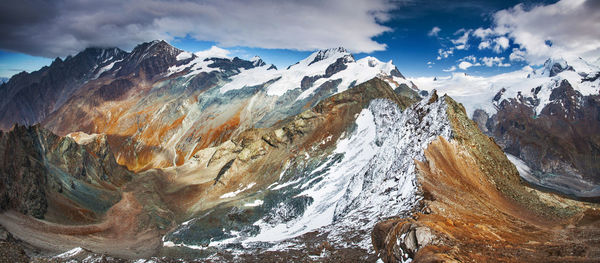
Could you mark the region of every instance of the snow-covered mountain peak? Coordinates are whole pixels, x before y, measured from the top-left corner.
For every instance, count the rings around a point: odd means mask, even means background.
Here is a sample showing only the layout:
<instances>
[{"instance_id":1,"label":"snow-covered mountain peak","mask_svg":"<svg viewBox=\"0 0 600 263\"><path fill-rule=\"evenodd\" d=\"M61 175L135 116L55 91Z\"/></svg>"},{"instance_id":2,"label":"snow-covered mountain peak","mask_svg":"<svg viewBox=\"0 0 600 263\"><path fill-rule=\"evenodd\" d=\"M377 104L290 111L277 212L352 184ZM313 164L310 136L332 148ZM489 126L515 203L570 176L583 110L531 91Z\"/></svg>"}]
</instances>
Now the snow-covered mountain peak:
<instances>
[{"instance_id":1,"label":"snow-covered mountain peak","mask_svg":"<svg viewBox=\"0 0 600 263\"><path fill-rule=\"evenodd\" d=\"M391 59L387 62L383 62L376 58L371 56L368 56L363 58L356 61L356 63L362 66L366 67L375 68L379 69L382 73L386 74L391 75L392 71L397 70L396 66L393 63Z\"/></svg>"},{"instance_id":2,"label":"snow-covered mountain peak","mask_svg":"<svg viewBox=\"0 0 600 263\"><path fill-rule=\"evenodd\" d=\"M306 58L291 66L287 69L291 69L299 67L304 67L311 66L315 64L325 64L329 65L335 62L340 58L344 58L345 57L347 61L354 61L352 54L342 47L332 48L328 49L320 50L314 52Z\"/></svg>"},{"instance_id":3,"label":"snow-covered mountain peak","mask_svg":"<svg viewBox=\"0 0 600 263\"><path fill-rule=\"evenodd\" d=\"M391 60L387 62L383 62L374 57L366 57L356 61L352 54L342 47L317 51L304 59L286 69L277 70L272 66L264 65L243 71L239 74L231 77L232 81L224 85L221 89L222 93L247 87L270 83L265 86L267 94L273 96L281 96L289 91L298 89L302 92L295 100L307 99L320 88L335 83L337 87L334 93L340 92L376 77L384 78L394 88L404 83L411 87L415 85L406 81ZM260 58L256 58L254 63Z\"/></svg>"},{"instance_id":4,"label":"snow-covered mountain peak","mask_svg":"<svg viewBox=\"0 0 600 263\"><path fill-rule=\"evenodd\" d=\"M573 70L573 67L570 66L564 58L550 58L545 61L545 62L542 68L535 72L541 71L541 73L537 74L538 76L545 77L553 77L562 72L566 70Z\"/></svg>"},{"instance_id":5,"label":"snow-covered mountain peak","mask_svg":"<svg viewBox=\"0 0 600 263\"><path fill-rule=\"evenodd\" d=\"M577 58L569 61L569 65L573 67L576 72L580 75L585 77L585 76L597 74L600 70L600 61L598 61L594 63L589 62L580 57Z\"/></svg>"},{"instance_id":6,"label":"snow-covered mountain peak","mask_svg":"<svg viewBox=\"0 0 600 263\"><path fill-rule=\"evenodd\" d=\"M255 56L250 59L251 63L252 61L253 66L258 67L265 66L266 64L259 56Z\"/></svg>"},{"instance_id":7,"label":"snow-covered mountain peak","mask_svg":"<svg viewBox=\"0 0 600 263\"><path fill-rule=\"evenodd\" d=\"M309 64L315 63L319 61L334 57L341 57L347 55L352 55L346 49L342 47L337 47L339 48L333 48L321 50L317 51L312 54L306 59L311 61Z\"/></svg>"},{"instance_id":8,"label":"snow-covered mountain peak","mask_svg":"<svg viewBox=\"0 0 600 263\"><path fill-rule=\"evenodd\" d=\"M594 74L600 71L600 66L589 62L580 57L576 58L567 59L560 57L556 58L551 58L547 59L542 67L536 70L534 75L538 77L553 77L566 70L577 72L581 76L585 77L591 74Z\"/></svg>"},{"instance_id":9,"label":"snow-covered mountain peak","mask_svg":"<svg viewBox=\"0 0 600 263\"><path fill-rule=\"evenodd\" d=\"M144 58L154 56L170 56L175 57L184 51L174 47L163 40L154 40L154 41L143 43L137 46L132 50L131 55L133 56L137 55L141 58Z\"/></svg>"}]
</instances>

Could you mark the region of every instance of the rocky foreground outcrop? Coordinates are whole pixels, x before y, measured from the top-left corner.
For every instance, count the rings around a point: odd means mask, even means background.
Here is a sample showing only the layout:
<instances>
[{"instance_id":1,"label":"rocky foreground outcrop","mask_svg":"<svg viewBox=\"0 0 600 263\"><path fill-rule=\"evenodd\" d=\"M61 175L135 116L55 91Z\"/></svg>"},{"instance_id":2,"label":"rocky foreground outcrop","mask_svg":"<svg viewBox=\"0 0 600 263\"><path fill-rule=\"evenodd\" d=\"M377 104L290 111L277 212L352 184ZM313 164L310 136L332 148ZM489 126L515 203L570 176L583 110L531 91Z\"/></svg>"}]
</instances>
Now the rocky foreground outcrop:
<instances>
[{"instance_id":1,"label":"rocky foreground outcrop","mask_svg":"<svg viewBox=\"0 0 600 263\"><path fill-rule=\"evenodd\" d=\"M373 246L384 262L404 262L410 258L417 262L563 262L568 261L593 262L600 260L600 211L598 205L566 199L556 195L535 190L522 182L517 171L494 141L481 133L474 122L468 119L463 107L446 96L453 133L450 140L440 138L429 145L425 151L426 161L417 163L419 172L418 181L424 197L419 211L410 217L391 219L379 223L372 232Z\"/></svg>"}]
</instances>

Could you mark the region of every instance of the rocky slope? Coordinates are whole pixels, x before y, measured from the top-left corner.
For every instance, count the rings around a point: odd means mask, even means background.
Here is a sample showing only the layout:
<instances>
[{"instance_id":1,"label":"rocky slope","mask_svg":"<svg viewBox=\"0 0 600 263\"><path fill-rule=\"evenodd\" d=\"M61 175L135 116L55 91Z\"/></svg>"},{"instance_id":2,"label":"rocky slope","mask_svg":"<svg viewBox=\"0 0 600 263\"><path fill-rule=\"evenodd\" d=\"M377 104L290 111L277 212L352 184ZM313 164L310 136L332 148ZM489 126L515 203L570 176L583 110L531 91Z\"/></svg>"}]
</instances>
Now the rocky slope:
<instances>
[{"instance_id":1,"label":"rocky slope","mask_svg":"<svg viewBox=\"0 0 600 263\"><path fill-rule=\"evenodd\" d=\"M400 115L401 111L415 102L414 98L397 95L385 81L376 78L358 86L324 100L311 109L283 120L268 128L249 129L218 146L200 150L192 159L181 166L143 172L121 187L122 200L107 211L106 218L98 225L83 225L76 228L67 225L55 226L77 236L55 236L54 232L35 230L29 236L19 232L19 237L30 243L40 245L48 238L64 239L64 244L45 249L55 251L76 241L93 251L131 258L136 258L126 246L116 249L110 245L124 238L128 243L134 237L139 237L150 228L155 229L145 242L152 245L144 249L141 255L152 255L202 257L224 260L240 253L248 260L256 260L255 256L272 260L274 255L263 250L267 247L273 248L285 240L306 240L289 242L306 242L307 246L316 247L323 242L331 242L337 256L349 259L343 252L354 251L353 255L363 260L373 256L368 254L369 243L364 238L377 219L370 220L370 224L337 231L337 225L342 229L342 221L349 226L352 221L344 215L363 207L362 213L371 213L382 216L410 209L416 197L412 191L414 177L406 177L403 190L397 189L397 195L407 200L392 210L366 206L366 200L356 199L356 204L343 203L341 197L355 195L347 187L349 180L358 180L362 173L347 177L335 187L327 186L338 180L342 171L336 171L357 160L356 152L345 153L338 144L347 144L349 140L364 140L360 119L367 118L369 137L361 146L376 147L382 156L388 148L397 145L397 141L385 142L388 136L386 128ZM316 224L298 231L292 222L309 219L322 210L327 209L325 221L317 220ZM103 227L115 217L124 220L127 215L127 223L118 227L125 237L113 237L113 227ZM0 216L0 221L13 231L19 229L15 223L19 216L10 213ZM291 258L305 253L301 250L281 250L276 257ZM96 136L76 133L68 135L81 143L89 141ZM276 238L267 234L284 225L291 224L289 229ZM383 157L363 156L360 160L373 158L373 163L363 170L378 169L377 161ZM323 200L324 195L307 193L326 188L320 193L337 196L334 200ZM393 189L395 175L392 171L386 180ZM393 199L397 197L385 195L391 190L380 189L379 196ZM320 233L320 242L306 237L311 233ZM412 163L412 154L399 155L408 163ZM361 238L363 242L356 244L349 243L348 238ZM97 229L84 236L79 228ZM394 162L394 155L386 155L388 165ZM158 251L156 245L157 240L163 246ZM125 214L124 207L130 207L131 212ZM166 236L156 236L156 230ZM322 169L332 171L323 175ZM373 177L379 178L379 174L374 171ZM373 117L380 110L382 116ZM242 245L241 249L230 249L234 247ZM403 123L412 119L404 117ZM402 138L409 137L407 132Z\"/></svg>"},{"instance_id":2,"label":"rocky slope","mask_svg":"<svg viewBox=\"0 0 600 263\"><path fill-rule=\"evenodd\" d=\"M16 125L8 132L0 132L0 158L2 162L0 169L1 180L0 191L2 210L14 209L24 214L50 221L64 223L93 222L121 198L117 188L131 179L131 173L117 164L104 136L86 136L82 146L70 137L64 138L55 135L37 125L28 127Z\"/></svg>"},{"instance_id":3,"label":"rocky slope","mask_svg":"<svg viewBox=\"0 0 600 263\"><path fill-rule=\"evenodd\" d=\"M374 228L372 235L374 245L384 262L406 262L409 258L419 262L438 262L442 261L479 262L499 261L506 262L562 262L566 261L589 262L597 261L600 256L598 249L599 240L597 236L599 222L597 205L569 200L555 195L538 191L522 183L518 172L494 141L481 133L474 122L468 119L463 108L446 96L449 117L452 128L451 140L440 138L431 143L425 151L426 161L417 161L419 174L418 179L424 198L419 212L407 217L387 220L380 223Z\"/></svg>"}]
</instances>

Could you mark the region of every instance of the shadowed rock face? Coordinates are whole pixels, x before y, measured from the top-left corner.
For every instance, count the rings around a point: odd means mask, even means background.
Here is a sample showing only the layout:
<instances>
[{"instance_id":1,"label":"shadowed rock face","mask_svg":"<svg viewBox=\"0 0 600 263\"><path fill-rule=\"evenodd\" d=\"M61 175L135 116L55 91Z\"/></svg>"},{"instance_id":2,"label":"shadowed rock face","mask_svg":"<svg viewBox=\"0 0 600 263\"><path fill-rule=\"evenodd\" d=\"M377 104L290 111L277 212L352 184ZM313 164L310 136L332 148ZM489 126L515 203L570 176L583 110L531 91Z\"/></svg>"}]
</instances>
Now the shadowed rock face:
<instances>
[{"instance_id":1,"label":"shadowed rock face","mask_svg":"<svg viewBox=\"0 0 600 263\"><path fill-rule=\"evenodd\" d=\"M176 64L177 62L176 56L182 51L170 45L164 41L152 41L139 45L122 61L115 64L115 68L119 68L116 74L116 77L121 77L133 74L144 76L141 78L151 79L164 72L172 65Z\"/></svg>"},{"instance_id":2,"label":"shadowed rock face","mask_svg":"<svg viewBox=\"0 0 600 263\"><path fill-rule=\"evenodd\" d=\"M23 72L14 76L6 83L0 85L0 130L7 130L15 123L30 125L40 122L47 116L65 103L73 93L87 81L95 78L102 73L102 68L124 58L127 53L117 48L107 49L89 48L73 57L69 56L64 61L58 58L50 65L32 73Z\"/></svg>"},{"instance_id":3,"label":"shadowed rock face","mask_svg":"<svg viewBox=\"0 0 600 263\"><path fill-rule=\"evenodd\" d=\"M72 138L64 138L55 135L37 125L28 127L16 125L8 132L0 132L0 178L0 202L2 210L15 209L24 214L53 221L64 222L93 221L120 199L118 187L131 179L131 174L125 169L117 164L107 143L106 137L98 136L91 138L82 145L77 144Z\"/></svg>"},{"instance_id":4,"label":"shadowed rock face","mask_svg":"<svg viewBox=\"0 0 600 263\"><path fill-rule=\"evenodd\" d=\"M535 99L523 97L504 100L499 103L498 112L489 118L483 111L476 111L473 115L481 130L494 138L504 151L521 159L533 170L532 175L539 180L539 185L577 196L590 197L585 193L591 189L579 182L588 182L595 185L600 184L600 120L600 95L583 96L578 91L574 90L568 81L563 80L557 88L553 89L550 95L550 103L541 110L540 114L536 115L533 108L536 104ZM600 193L591 194L596 197Z\"/></svg>"}]
</instances>

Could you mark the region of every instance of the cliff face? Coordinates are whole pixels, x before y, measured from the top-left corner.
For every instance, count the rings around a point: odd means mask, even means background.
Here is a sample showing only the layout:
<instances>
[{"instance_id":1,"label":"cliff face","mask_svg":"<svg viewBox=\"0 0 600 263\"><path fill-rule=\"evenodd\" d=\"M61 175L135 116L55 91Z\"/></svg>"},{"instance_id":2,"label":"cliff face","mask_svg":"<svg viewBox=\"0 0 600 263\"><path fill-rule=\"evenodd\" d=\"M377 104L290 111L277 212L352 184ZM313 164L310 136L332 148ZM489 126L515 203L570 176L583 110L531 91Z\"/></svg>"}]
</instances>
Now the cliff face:
<instances>
[{"instance_id":1,"label":"cliff face","mask_svg":"<svg viewBox=\"0 0 600 263\"><path fill-rule=\"evenodd\" d=\"M599 260L598 245L600 241L594 233L599 233L600 221L596 205L564 199L556 195L540 192L529 187L522 182L517 171L494 141L481 133L474 122L467 118L463 108L446 97L452 129L452 137L449 141L441 138L431 143L425 151L426 161L417 163L419 171L418 181L424 196L420 211L411 217L384 221L376 226L372 234L374 246L385 262L402 262L412 257L417 262L464 261L486 262L493 261L523 262L578 260Z\"/></svg>"},{"instance_id":2,"label":"cliff face","mask_svg":"<svg viewBox=\"0 0 600 263\"><path fill-rule=\"evenodd\" d=\"M120 199L118 187L130 180L131 173L117 164L104 137L98 136L91 138L83 145L77 144L71 137L59 137L44 129L39 126L32 126L28 127L16 125L9 132L0 132L0 158L3 162L0 166L2 181L0 188L2 209L15 209L24 214L56 221L92 221Z\"/></svg>"}]
</instances>

